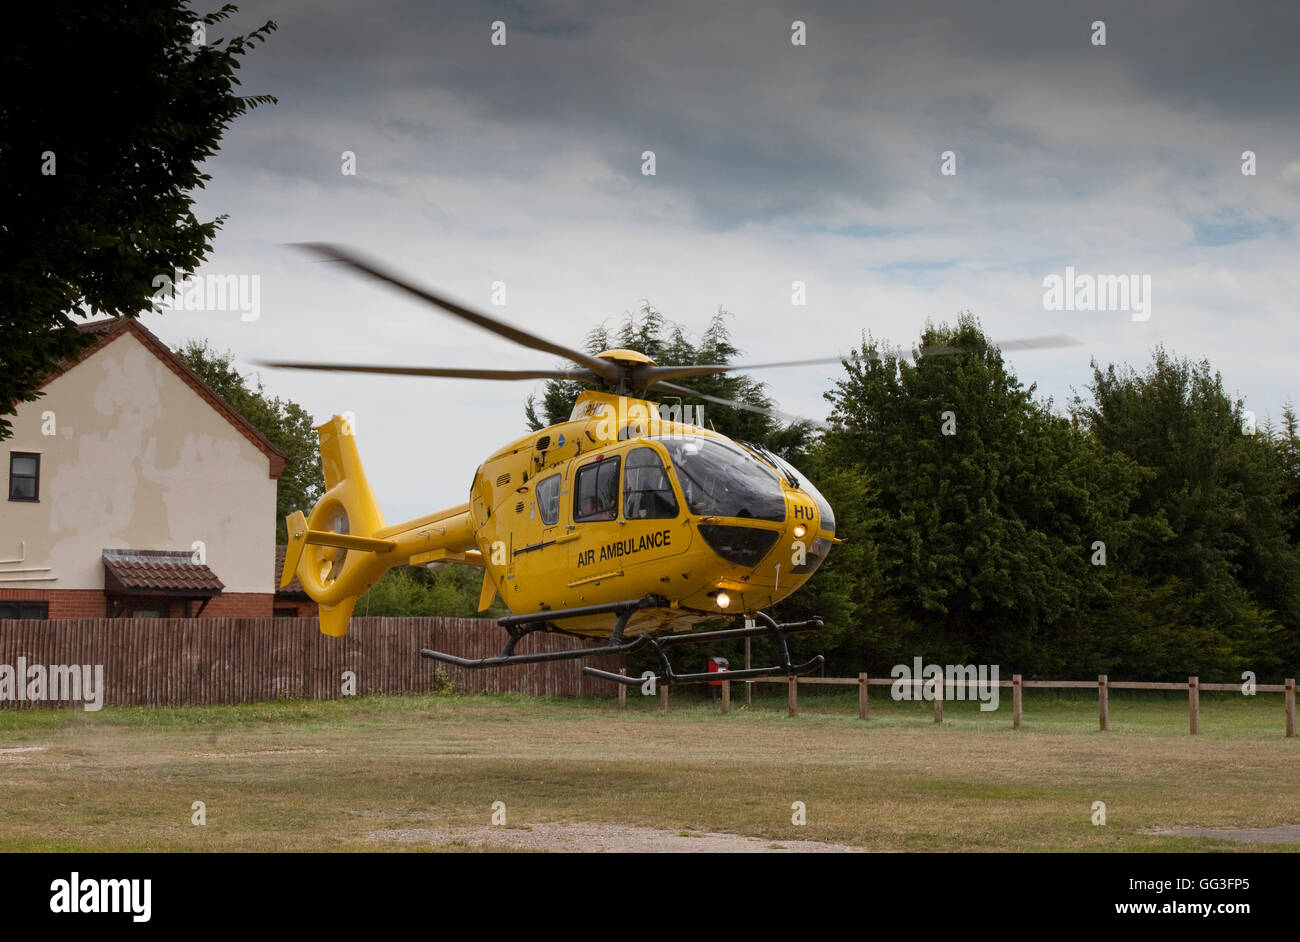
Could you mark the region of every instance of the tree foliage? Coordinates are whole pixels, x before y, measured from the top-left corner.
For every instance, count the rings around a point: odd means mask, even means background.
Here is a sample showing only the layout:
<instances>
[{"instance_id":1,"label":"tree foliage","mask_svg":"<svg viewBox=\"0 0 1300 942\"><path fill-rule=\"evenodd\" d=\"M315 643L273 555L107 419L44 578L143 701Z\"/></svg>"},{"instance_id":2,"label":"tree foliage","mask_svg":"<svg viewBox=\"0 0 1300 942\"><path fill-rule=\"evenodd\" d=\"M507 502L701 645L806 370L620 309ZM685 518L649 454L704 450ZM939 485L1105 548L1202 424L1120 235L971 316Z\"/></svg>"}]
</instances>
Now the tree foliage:
<instances>
[{"instance_id":1,"label":"tree foliage","mask_svg":"<svg viewBox=\"0 0 1300 942\"><path fill-rule=\"evenodd\" d=\"M1242 402L1226 395L1221 378L1204 359L1198 363L1175 358L1159 347L1145 372L1111 366L1103 371L1095 365L1090 402L1076 401L1076 413L1102 445L1149 470L1133 502L1137 515L1168 526L1168 539L1140 539L1117 565L1166 600L1163 623L1182 625L1188 634L1202 634L1207 653L1192 660L1218 670L1273 669L1295 653L1300 623L1300 559L1294 539L1294 421L1289 409L1283 416L1290 435L1275 436L1246 423Z\"/></svg>"},{"instance_id":2,"label":"tree foliage","mask_svg":"<svg viewBox=\"0 0 1300 942\"><path fill-rule=\"evenodd\" d=\"M698 342L691 342L683 325L670 321L646 301L635 315L627 314L616 331L603 324L590 331L584 341L585 352L594 355L609 349L634 349L662 365L731 364L740 352L732 341L727 321L731 315L721 308L713 315ZM785 423L772 416L701 400L684 404L703 408L707 425L733 438L761 443L786 458L797 461L811 443L815 430L810 422L799 420ZM724 374L679 380L678 384L709 396L746 403L761 409L772 410L775 405L766 392L766 384L742 374ZM525 419L531 431L568 420L583 384L572 381L547 381L541 400L530 395L525 408ZM674 399L664 396L663 404L672 404Z\"/></svg>"},{"instance_id":3,"label":"tree foliage","mask_svg":"<svg viewBox=\"0 0 1300 942\"><path fill-rule=\"evenodd\" d=\"M236 95L240 60L276 27L271 21L245 35L196 43L196 23L206 32L236 11L230 4L200 18L179 0L140 0L93 3L53 0L23 7L23 17L7 28L0 84L6 91L0 103L0 439L8 438L16 404L37 398L36 386L62 361L94 340L76 330L73 315L105 314L136 316L151 304L157 276L193 272L208 254L224 216L203 223L193 212L193 193L211 177L200 168L216 151L227 126L247 111L274 98Z\"/></svg>"},{"instance_id":4,"label":"tree foliage","mask_svg":"<svg viewBox=\"0 0 1300 942\"><path fill-rule=\"evenodd\" d=\"M477 611L483 576L481 569L461 564L450 564L434 571L426 567L400 566L389 570L357 603L355 614L363 616L418 617L501 617L509 613L498 596L488 611L481 613Z\"/></svg>"}]
</instances>

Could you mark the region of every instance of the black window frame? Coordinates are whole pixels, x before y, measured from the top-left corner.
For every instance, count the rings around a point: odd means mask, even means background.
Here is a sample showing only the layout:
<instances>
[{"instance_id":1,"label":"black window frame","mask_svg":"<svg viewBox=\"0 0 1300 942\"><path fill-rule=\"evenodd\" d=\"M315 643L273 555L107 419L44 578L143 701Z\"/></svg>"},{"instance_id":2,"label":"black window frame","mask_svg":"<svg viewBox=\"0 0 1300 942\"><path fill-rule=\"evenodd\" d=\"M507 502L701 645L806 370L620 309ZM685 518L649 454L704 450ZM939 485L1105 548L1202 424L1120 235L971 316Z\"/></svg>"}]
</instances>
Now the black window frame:
<instances>
[{"instance_id":1,"label":"black window frame","mask_svg":"<svg viewBox=\"0 0 1300 942\"><path fill-rule=\"evenodd\" d=\"M0 600L0 621L25 619L32 620L49 620L49 602L34 600ZM42 612L36 615L23 613L24 608L39 608ZM14 614L10 615L6 613L11 606Z\"/></svg>"},{"instance_id":2,"label":"black window frame","mask_svg":"<svg viewBox=\"0 0 1300 942\"><path fill-rule=\"evenodd\" d=\"M545 526L555 526L559 521L560 505L561 475L556 473L539 481L535 487L535 494L536 504L540 518ZM548 485L554 481L554 492L553 497L543 497L543 487ZM546 512L548 508L553 511L549 518Z\"/></svg>"},{"instance_id":3,"label":"black window frame","mask_svg":"<svg viewBox=\"0 0 1300 942\"><path fill-rule=\"evenodd\" d=\"M575 523L598 522L609 522L619 519L621 499L621 455L614 455L590 462L576 470L573 487L573 519ZM594 474L597 479L596 488L599 496L599 479L602 472L613 466L614 484L612 503L587 515L579 511L579 501L581 497L582 479L586 474Z\"/></svg>"},{"instance_id":4,"label":"black window frame","mask_svg":"<svg viewBox=\"0 0 1300 942\"><path fill-rule=\"evenodd\" d=\"M15 451L10 451L9 480L9 500L21 502L39 502L41 454ZM31 458L35 460L35 475L15 475L14 466L16 458ZM29 479L33 479L34 489L34 496L15 496L14 485L16 479Z\"/></svg>"}]
</instances>

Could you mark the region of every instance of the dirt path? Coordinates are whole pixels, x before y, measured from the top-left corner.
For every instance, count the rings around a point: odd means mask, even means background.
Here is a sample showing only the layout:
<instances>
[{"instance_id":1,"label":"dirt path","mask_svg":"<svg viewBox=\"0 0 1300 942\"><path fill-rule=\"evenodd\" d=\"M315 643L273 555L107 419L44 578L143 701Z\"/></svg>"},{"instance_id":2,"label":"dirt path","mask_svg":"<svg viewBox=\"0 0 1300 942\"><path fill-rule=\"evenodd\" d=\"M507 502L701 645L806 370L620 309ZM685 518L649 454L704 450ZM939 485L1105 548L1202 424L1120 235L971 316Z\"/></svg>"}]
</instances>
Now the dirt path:
<instances>
[{"instance_id":1,"label":"dirt path","mask_svg":"<svg viewBox=\"0 0 1300 942\"><path fill-rule=\"evenodd\" d=\"M1184 827L1146 832L1155 834L1185 837L1200 837L1243 842L1250 842L1274 844L1300 844L1300 825L1282 825L1273 827L1257 828L1224 828Z\"/></svg>"},{"instance_id":2,"label":"dirt path","mask_svg":"<svg viewBox=\"0 0 1300 942\"><path fill-rule=\"evenodd\" d=\"M670 853L818 853L859 852L858 848L838 844L798 840L778 840L715 832L675 831L633 826L573 824L539 824L526 827L481 827L438 830L425 828L389 829L372 832L368 837L378 841L420 842L440 845L561 852Z\"/></svg>"}]
</instances>

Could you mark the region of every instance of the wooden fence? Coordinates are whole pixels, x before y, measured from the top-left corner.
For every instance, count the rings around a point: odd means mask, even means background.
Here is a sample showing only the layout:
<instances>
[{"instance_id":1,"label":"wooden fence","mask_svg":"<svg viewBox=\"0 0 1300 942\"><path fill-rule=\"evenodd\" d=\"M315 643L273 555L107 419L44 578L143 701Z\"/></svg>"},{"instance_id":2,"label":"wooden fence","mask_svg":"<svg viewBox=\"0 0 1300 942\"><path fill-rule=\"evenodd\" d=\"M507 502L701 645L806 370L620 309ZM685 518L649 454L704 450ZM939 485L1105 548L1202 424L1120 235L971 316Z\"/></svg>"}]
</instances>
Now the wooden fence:
<instances>
[{"instance_id":1,"label":"wooden fence","mask_svg":"<svg viewBox=\"0 0 1300 942\"><path fill-rule=\"evenodd\" d=\"M1097 689L1099 725L1101 731L1109 730L1109 690L1115 689L1188 691L1189 734L1200 733L1200 691L1242 692L1242 684L1202 683L1194 675L1185 683L1122 681L1110 681L1107 675L1099 675L1098 681L1067 681L1025 680L1017 673L1009 680L969 684L962 678L937 683L935 679L902 681L885 678L869 678L865 672L853 678L797 677L762 678L738 683L779 683L787 685L788 716L798 715L798 684L852 685L858 688L859 719L869 720L869 685L893 686L901 682L933 697L934 723L942 723L946 688L994 686L1012 688L1012 726L1020 729L1023 715L1023 689ZM1254 693L1283 693L1285 737L1296 737L1296 680L1288 677L1283 684L1255 684ZM721 681L721 712L730 713L730 681ZM668 710L669 685L659 684L660 710Z\"/></svg>"},{"instance_id":2,"label":"wooden fence","mask_svg":"<svg viewBox=\"0 0 1300 942\"><path fill-rule=\"evenodd\" d=\"M103 705L186 705L254 702L282 698L332 699L343 695L344 671L355 672L355 695L424 693L438 686L440 669L463 692L518 692L538 696L580 697L613 696L609 683L586 677L574 660L475 671L450 667L419 656L419 649L428 647L471 658L497 655L507 634L490 619L354 617L346 638L322 636L315 619L265 618L10 620L0 622L0 664L16 669L21 657L27 665L103 665ZM521 641L518 653L575 649L590 644L565 635L536 633ZM622 666L616 657L604 657L590 662L614 672ZM43 704L4 698L0 706L10 708ZM51 700L49 706L81 705Z\"/></svg>"}]
</instances>

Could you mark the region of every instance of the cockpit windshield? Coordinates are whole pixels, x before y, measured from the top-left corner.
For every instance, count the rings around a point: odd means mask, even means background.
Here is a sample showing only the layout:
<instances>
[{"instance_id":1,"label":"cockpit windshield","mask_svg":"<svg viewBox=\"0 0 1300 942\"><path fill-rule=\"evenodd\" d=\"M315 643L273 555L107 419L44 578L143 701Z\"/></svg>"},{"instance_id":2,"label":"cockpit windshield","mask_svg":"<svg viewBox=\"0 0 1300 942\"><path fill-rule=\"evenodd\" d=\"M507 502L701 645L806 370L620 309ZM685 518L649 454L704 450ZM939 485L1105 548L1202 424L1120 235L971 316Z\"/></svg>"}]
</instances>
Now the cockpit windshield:
<instances>
[{"instance_id":1,"label":"cockpit windshield","mask_svg":"<svg viewBox=\"0 0 1300 942\"><path fill-rule=\"evenodd\" d=\"M834 514L828 502L807 477L796 469L791 464L772 452L765 450L764 454L771 459L776 466L790 475L793 484L812 498L818 507L822 528L834 534L836 525Z\"/></svg>"},{"instance_id":2,"label":"cockpit windshield","mask_svg":"<svg viewBox=\"0 0 1300 942\"><path fill-rule=\"evenodd\" d=\"M745 450L720 440L701 436L658 439L668 452L689 513L693 514L756 519L783 522L786 514L785 501L777 472Z\"/></svg>"}]
</instances>

